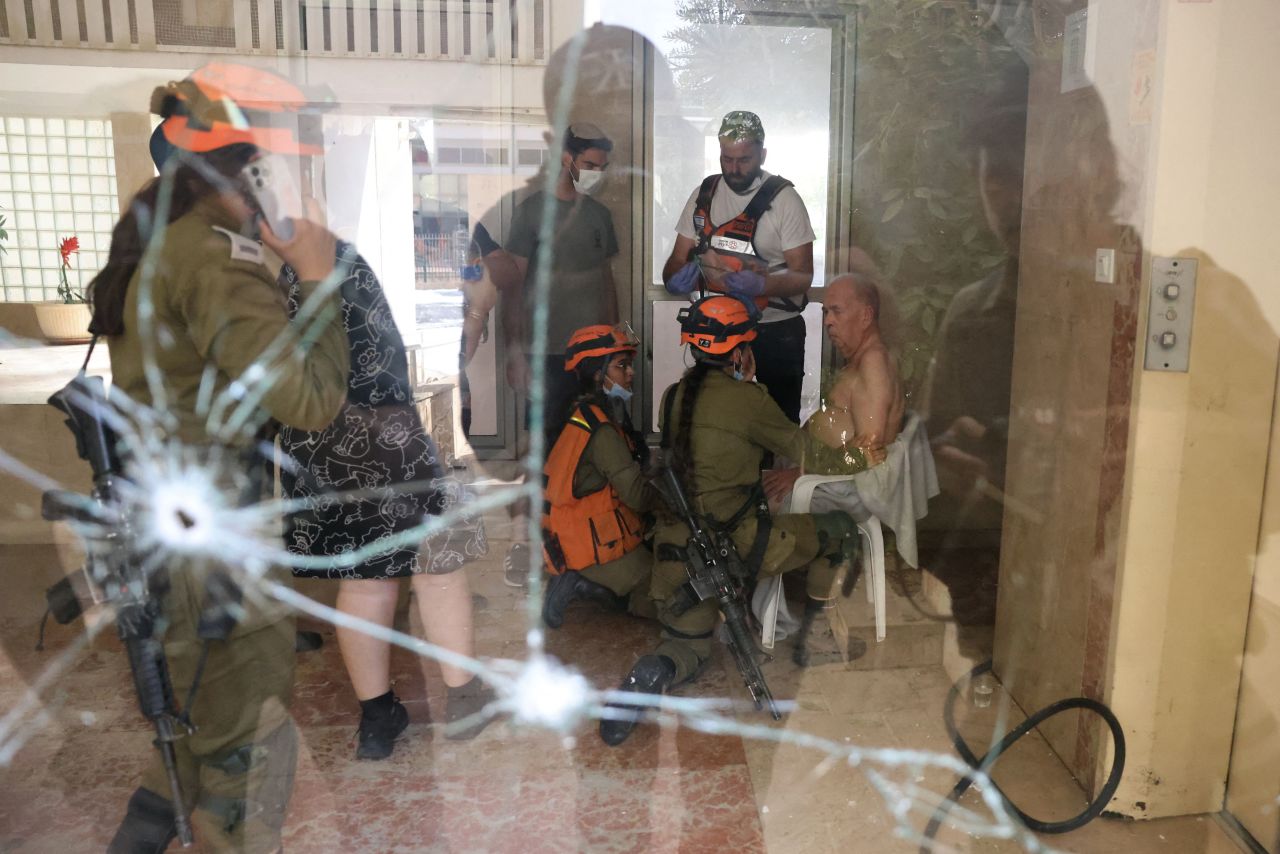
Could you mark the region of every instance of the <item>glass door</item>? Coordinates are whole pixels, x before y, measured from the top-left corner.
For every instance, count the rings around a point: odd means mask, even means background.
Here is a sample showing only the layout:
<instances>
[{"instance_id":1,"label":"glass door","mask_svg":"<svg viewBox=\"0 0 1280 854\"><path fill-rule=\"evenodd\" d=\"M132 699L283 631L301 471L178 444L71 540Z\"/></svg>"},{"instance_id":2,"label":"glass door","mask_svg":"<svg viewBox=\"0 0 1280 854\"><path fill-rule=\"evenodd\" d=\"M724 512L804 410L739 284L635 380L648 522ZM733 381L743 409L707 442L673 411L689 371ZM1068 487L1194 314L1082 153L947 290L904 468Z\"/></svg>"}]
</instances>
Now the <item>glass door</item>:
<instances>
[{"instance_id":1,"label":"glass door","mask_svg":"<svg viewBox=\"0 0 1280 854\"><path fill-rule=\"evenodd\" d=\"M686 300L673 298L663 289L661 272L674 244L678 220L690 196L706 176L720 172L717 134L724 113L745 109L760 115L765 131L766 171L792 180L808 212L815 234L813 287L805 317L807 329L802 419L817 408L822 364L821 287L841 250L848 247L848 228L834 215L849 189L851 156L846 149L852 120L854 17L846 7L798 14L766 6L747 12L732 9L708 10L706 5L671 0L645 5L645 21L617 5L605 3L606 20L631 26L646 34L657 48L650 59L646 160L647 191L644 196L645 257L639 305L643 306L643 336L651 353L644 382L647 424L656 432L658 403L664 390L678 379L686 367L674 317ZM756 85L761 80L786 81L786 85Z\"/></svg>"}]
</instances>

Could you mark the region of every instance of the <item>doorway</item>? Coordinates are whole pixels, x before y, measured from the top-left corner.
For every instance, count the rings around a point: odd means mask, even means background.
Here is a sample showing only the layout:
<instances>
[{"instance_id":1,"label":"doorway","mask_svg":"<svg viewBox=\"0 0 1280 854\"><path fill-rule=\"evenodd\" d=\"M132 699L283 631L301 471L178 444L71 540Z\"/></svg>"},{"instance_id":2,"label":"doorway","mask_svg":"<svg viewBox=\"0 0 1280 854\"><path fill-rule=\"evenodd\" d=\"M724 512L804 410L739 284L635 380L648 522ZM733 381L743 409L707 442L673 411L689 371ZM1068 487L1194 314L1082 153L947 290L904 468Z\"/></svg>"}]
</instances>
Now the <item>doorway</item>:
<instances>
[{"instance_id":1,"label":"doorway","mask_svg":"<svg viewBox=\"0 0 1280 854\"><path fill-rule=\"evenodd\" d=\"M806 311L805 380L802 395L801 420L818 408L822 374L821 287L850 243L847 220L838 216L850 199L855 15L847 8L796 12L759 10L696 14L677 0L646 5L647 22L627 20L620 9L618 23L634 26L650 38L656 50L646 58L645 177L641 216L645 250L634 302L642 316L634 318L649 351L641 380L643 413L636 413L637 423L647 423L651 438L656 438L658 403L664 390L680 378L686 366L675 317L687 300L670 296L662 285L661 270L673 247L678 220L689 198L705 176L719 172L717 133L722 116L732 110L749 110L760 116L766 133L766 171L791 179L805 204L815 233L813 286ZM751 79L787 80L787 86L751 86Z\"/></svg>"}]
</instances>

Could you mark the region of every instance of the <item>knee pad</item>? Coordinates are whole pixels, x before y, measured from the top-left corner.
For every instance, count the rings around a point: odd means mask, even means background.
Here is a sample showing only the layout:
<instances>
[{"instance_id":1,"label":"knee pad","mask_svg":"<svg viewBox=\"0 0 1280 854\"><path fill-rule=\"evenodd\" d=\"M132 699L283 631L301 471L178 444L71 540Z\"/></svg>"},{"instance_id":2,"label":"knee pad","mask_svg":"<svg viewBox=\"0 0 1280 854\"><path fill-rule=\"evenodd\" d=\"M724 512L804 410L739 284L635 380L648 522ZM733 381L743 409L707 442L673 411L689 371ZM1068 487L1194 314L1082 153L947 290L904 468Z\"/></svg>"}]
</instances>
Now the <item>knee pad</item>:
<instances>
[{"instance_id":1,"label":"knee pad","mask_svg":"<svg viewBox=\"0 0 1280 854\"><path fill-rule=\"evenodd\" d=\"M292 722L285 722L258 742L236 748L215 760L204 760L201 778L203 787L195 807L215 818L214 825L226 839L218 841L241 848L240 838L248 831L257 838L277 837L283 825L285 810L292 790L297 754L297 732ZM245 829L246 824L253 824L249 830Z\"/></svg>"},{"instance_id":2,"label":"knee pad","mask_svg":"<svg viewBox=\"0 0 1280 854\"><path fill-rule=\"evenodd\" d=\"M829 551L840 546L845 541L850 540L857 541L859 535L856 521L846 513L839 511L830 511L813 515L814 523L820 538L823 542L824 551Z\"/></svg>"},{"instance_id":3,"label":"knee pad","mask_svg":"<svg viewBox=\"0 0 1280 854\"><path fill-rule=\"evenodd\" d=\"M831 511L814 515L815 526L819 540L819 556L826 556L832 567L844 561L856 562L860 545L860 534L856 520L844 512Z\"/></svg>"}]
</instances>

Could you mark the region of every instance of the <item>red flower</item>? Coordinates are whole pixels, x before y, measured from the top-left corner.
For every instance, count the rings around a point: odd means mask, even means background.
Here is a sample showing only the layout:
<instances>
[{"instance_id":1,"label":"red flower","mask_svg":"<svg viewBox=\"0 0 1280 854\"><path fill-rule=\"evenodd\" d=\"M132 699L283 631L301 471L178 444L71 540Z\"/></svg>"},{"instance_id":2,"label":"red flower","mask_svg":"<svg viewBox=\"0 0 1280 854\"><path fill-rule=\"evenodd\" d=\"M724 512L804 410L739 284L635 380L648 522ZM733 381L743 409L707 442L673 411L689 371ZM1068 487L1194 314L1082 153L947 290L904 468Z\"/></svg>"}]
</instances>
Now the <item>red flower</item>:
<instances>
[{"instance_id":1,"label":"red flower","mask_svg":"<svg viewBox=\"0 0 1280 854\"><path fill-rule=\"evenodd\" d=\"M79 242L77 236L72 236L63 239L60 244L59 250L64 267L70 268L70 256L79 251Z\"/></svg>"}]
</instances>

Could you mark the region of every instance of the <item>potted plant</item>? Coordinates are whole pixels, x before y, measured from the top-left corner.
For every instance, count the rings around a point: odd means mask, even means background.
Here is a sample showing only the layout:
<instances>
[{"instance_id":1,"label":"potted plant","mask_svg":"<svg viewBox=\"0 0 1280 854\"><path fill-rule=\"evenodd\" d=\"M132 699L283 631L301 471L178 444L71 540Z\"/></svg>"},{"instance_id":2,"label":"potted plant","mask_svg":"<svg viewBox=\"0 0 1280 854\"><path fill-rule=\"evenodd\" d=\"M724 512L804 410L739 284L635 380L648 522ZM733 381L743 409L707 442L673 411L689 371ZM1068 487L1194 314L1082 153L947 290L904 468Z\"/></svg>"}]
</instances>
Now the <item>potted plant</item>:
<instances>
[{"instance_id":1,"label":"potted plant","mask_svg":"<svg viewBox=\"0 0 1280 854\"><path fill-rule=\"evenodd\" d=\"M62 263L59 269L60 279L58 290L60 301L40 303L35 306L37 323L47 342L51 344L87 343L91 338L88 328L91 317L86 296L70 283L68 272L71 268L72 256L79 252L79 241L75 235L60 240L59 251Z\"/></svg>"}]
</instances>

